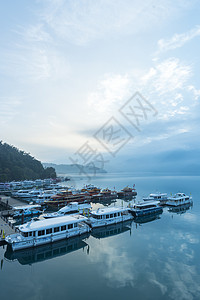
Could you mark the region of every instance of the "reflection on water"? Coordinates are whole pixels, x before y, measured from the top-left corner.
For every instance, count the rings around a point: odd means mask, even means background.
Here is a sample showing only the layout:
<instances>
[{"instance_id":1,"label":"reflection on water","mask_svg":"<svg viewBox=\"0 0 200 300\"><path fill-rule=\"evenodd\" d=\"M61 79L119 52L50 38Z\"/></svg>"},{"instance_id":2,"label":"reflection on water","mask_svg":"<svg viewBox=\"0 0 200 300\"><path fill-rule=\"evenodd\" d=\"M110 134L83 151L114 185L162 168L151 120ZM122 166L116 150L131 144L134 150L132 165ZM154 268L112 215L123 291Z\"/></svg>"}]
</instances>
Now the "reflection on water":
<instances>
[{"instance_id":1,"label":"reflection on water","mask_svg":"<svg viewBox=\"0 0 200 300\"><path fill-rule=\"evenodd\" d=\"M136 224L148 223L159 219L161 218L161 214L162 214L160 211L151 215L138 217L135 218L134 221Z\"/></svg>"},{"instance_id":2,"label":"reflection on water","mask_svg":"<svg viewBox=\"0 0 200 300\"><path fill-rule=\"evenodd\" d=\"M196 300L200 299L200 265L199 261L200 243L199 227L200 223L199 181L200 177L161 177L135 178L120 175L111 178L107 176L94 184L98 186L120 189L129 184L135 183L138 192L137 201L142 199L147 194L158 191L164 191L169 194L183 191L187 194L192 192L194 204L192 208L187 206L171 209L164 207L162 214L139 218L127 224L123 223L95 229L86 241L78 238L74 243L70 244L69 240L9 254L7 249L0 246L1 274L0 286L2 299L12 299L19 300L23 298L28 300L43 299L53 300L57 299L77 299L90 300L113 299L117 300L134 298L136 300ZM103 205L123 205L127 207L127 202L117 199L116 203L104 202ZM99 208L103 204L95 203L93 209ZM31 268L26 264L33 264ZM6 289L10 285L13 289ZM10 262L17 259L15 263ZM42 262L36 264L33 262Z\"/></svg>"},{"instance_id":3,"label":"reflection on water","mask_svg":"<svg viewBox=\"0 0 200 300\"><path fill-rule=\"evenodd\" d=\"M84 241L81 239L88 237L89 233L84 236L79 237L73 237L69 239L56 242L32 248L29 248L13 252L11 248L11 247L8 246L4 255L5 258L11 261L18 260L20 264L24 265L29 264L31 264L51 259L60 256L66 255L66 254L77 250L82 248L83 249L89 245Z\"/></svg>"},{"instance_id":4,"label":"reflection on water","mask_svg":"<svg viewBox=\"0 0 200 300\"><path fill-rule=\"evenodd\" d=\"M193 205L193 203L189 203L176 207L171 207L167 210L170 212L176 213L178 214L182 214L186 212L187 210L191 209L191 208Z\"/></svg>"},{"instance_id":5,"label":"reflection on water","mask_svg":"<svg viewBox=\"0 0 200 300\"><path fill-rule=\"evenodd\" d=\"M108 226L103 226L98 228L94 228L92 231L91 235L96 238L100 239L101 238L109 237L110 236L117 235L124 232L129 231L131 232L131 228L132 220L131 221L123 222L117 224L113 224Z\"/></svg>"}]
</instances>

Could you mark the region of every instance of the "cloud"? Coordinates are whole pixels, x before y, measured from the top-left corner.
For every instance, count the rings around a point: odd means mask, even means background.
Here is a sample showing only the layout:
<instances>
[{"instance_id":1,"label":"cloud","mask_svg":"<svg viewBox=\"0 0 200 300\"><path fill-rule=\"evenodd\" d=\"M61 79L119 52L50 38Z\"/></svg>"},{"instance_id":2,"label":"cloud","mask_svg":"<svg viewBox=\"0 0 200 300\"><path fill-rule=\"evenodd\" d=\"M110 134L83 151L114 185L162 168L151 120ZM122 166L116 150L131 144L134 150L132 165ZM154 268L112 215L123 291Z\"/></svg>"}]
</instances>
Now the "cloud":
<instances>
[{"instance_id":1,"label":"cloud","mask_svg":"<svg viewBox=\"0 0 200 300\"><path fill-rule=\"evenodd\" d=\"M45 1L44 11L41 14L41 19L56 35L73 43L80 45L84 45L95 39L109 38L113 35L120 34L126 35L149 31L151 29L156 25L163 23L167 19L178 13L182 9L187 9L185 8L192 4L188 1L180 1L160 0L159 3L155 3L151 0L144 1L142 2L138 0L133 1L131 0L114 0L106 1L108 0L91 1L93 0L75 1L70 0L68 1L56 1Z\"/></svg>"},{"instance_id":2,"label":"cloud","mask_svg":"<svg viewBox=\"0 0 200 300\"><path fill-rule=\"evenodd\" d=\"M180 34L176 34L171 37L173 38L167 39L160 39L158 42L158 53L176 49L182 47L182 46L196 37L200 36L200 25L199 25L194 28L184 33Z\"/></svg>"},{"instance_id":3,"label":"cloud","mask_svg":"<svg viewBox=\"0 0 200 300\"><path fill-rule=\"evenodd\" d=\"M130 76L126 75L116 74L105 74L103 79L98 82L97 86L96 91L89 93L87 103L90 109L91 108L97 110L101 115L103 112L104 116L108 113L113 113L114 111L113 110L115 106L115 109L119 108L125 98L125 101L129 95L131 84Z\"/></svg>"}]
</instances>

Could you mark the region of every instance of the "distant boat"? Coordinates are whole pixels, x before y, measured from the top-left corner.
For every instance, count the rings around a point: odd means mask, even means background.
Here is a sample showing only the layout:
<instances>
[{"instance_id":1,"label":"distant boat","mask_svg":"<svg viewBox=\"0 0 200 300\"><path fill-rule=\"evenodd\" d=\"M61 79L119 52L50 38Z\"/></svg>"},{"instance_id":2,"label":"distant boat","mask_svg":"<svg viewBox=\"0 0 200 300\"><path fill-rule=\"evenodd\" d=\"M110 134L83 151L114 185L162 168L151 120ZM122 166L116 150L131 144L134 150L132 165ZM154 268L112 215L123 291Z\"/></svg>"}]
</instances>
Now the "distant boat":
<instances>
[{"instance_id":1,"label":"distant boat","mask_svg":"<svg viewBox=\"0 0 200 300\"><path fill-rule=\"evenodd\" d=\"M133 185L133 188L127 186L124 188L119 192L117 192L118 199L119 198L129 198L137 195L137 193L135 189L135 185Z\"/></svg>"},{"instance_id":2,"label":"distant boat","mask_svg":"<svg viewBox=\"0 0 200 300\"><path fill-rule=\"evenodd\" d=\"M190 203L192 203L192 197L190 196L185 195L187 194L181 193L176 193L174 196L168 197L168 201L167 199L166 205L171 206L175 206L173 207L179 206Z\"/></svg>"}]
</instances>

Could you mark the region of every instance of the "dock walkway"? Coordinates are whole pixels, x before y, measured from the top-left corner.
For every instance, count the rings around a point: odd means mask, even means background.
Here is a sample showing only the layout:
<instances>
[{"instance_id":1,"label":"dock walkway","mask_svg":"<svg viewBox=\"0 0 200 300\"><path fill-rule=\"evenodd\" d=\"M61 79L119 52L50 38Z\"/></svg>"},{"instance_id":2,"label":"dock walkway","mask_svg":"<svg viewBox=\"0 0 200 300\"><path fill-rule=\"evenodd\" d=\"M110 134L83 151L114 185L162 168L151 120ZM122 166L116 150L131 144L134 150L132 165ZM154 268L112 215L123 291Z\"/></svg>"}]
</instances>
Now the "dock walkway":
<instances>
[{"instance_id":1,"label":"dock walkway","mask_svg":"<svg viewBox=\"0 0 200 300\"><path fill-rule=\"evenodd\" d=\"M16 232L16 230L12 223L11 222L10 223L8 219L4 217L0 214L0 243L1 243L5 241L5 237L8 235L12 234Z\"/></svg>"}]
</instances>

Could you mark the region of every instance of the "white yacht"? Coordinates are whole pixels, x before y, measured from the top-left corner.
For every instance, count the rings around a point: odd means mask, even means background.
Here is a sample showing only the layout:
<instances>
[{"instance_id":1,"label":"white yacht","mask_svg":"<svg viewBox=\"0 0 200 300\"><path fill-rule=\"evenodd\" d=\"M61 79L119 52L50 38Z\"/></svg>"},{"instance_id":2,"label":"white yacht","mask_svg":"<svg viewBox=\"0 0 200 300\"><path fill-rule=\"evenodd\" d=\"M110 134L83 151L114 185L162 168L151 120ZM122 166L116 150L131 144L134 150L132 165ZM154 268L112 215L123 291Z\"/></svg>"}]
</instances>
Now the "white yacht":
<instances>
[{"instance_id":1,"label":"white yacht","mask_svg":"<svg viewBox=\"0 0 200 300\"><path fill-rule=\"evenodd\" d=\"M44 191L34 199L34 202L38 204L43 204L45 200L46 201L47 201L51 199L51 197L57 194L57 191L53 190L46 190L48 191Z\"/></svg>"},{"instance_id":2,"label":"white yacht","mask_svg":"<svg viewBox=\"0 0 200 300\"><path fill-rule=\"evenodd\" d=\"M192 197L190 196L188 196L183 193L176 193L174 196L168 197L168 202L167 200L166 205L175 207L178 206L190 203L192 203Z\"/></svg>"},{"instance_id":3,"label":"white yacht","mask_svg":"<svg viewBox=\"0 0 200 300\"><path fill-rule=\"evenodd\" d=\"M158 203L162 205L166 204L167 200L168 200L167 193L151 193L147 198L143 198L143 201L157 201L160 202Z\"/></svg>"},{"instance_id":4,"label":"white yacht","mask_svg":"<svg viewBox=\"0 0 200 300\"><path fill-rule=\"evenodd\" d=\"M19 233L8 235L5 239L7 243L11 246L13 251L15 250L27 248L49 243L74 236L80 235L90 231L91 230L89 226L83 222L88 218L80 215L76 215L74 216L65 216L51 219L47 219L38 221L33 221L33 220L18 227Z\"/></svg>"},{"instance_id":5,"label":"white yacht","mask_svg":"<svg viewBox=\"0 0 200 300\"><path fill-rule=\"evenodd\" d=\"M29 195L30 191L31 190L20 190L18 191L14 193L13 192L13 197L24 199L29 199L30 197L30 193Z\"/></svg>"},{"instance_id":6,"label":"white yacht","mask_svg":"<svg viewBox=\"0 0 200 300\"><path fill-rule=\"evenodd\" d=\"M14 218L21 218L23 215L24 217L38 215L42 213L41 209L40 211L41 206L39 205L27 205L23 206L19 206L13 207L14 212L13 217Z\"/></svg>"},{"instance_id":7,"label":"white yacht","mask_svg":"<svg viewBox=\"0 0 200 300\"><path fill-rule=\"evenodd\" d=\"M92 228L114 224L132 219L133 217L129 211L129 209L128 208L118 207L108 207L106 208L100 208L91 212L89 217L86 221L86 223L90 225Z\"/></svg>"},{"instance_id":8,"label":"white yacht","mask_svg":"<svg viewBox=\"0 0 200 300\"><path fill-rule=\"evenodd\" d=\"M62 208L56 212L52 213L49 213L42 216L46 219L48 218L52 218L71 214L83 214L88 215L89 212L91 208L91 204L86 203L82 204L80 204L77 202L71 202L66 206Z\"/></svg>"},{"instance_id":9,"label":"white yacht","mask_svg":"<svg viewBox=\"0 0 200 300\"><path fill-rule=\"evenodd\" d=\"M129 206L129 208L134 217L141 217L153 214L161 213L163 212L163 208L160 206L159 206L157 201L142 201Z\"/></svg>"}]
</instances>

